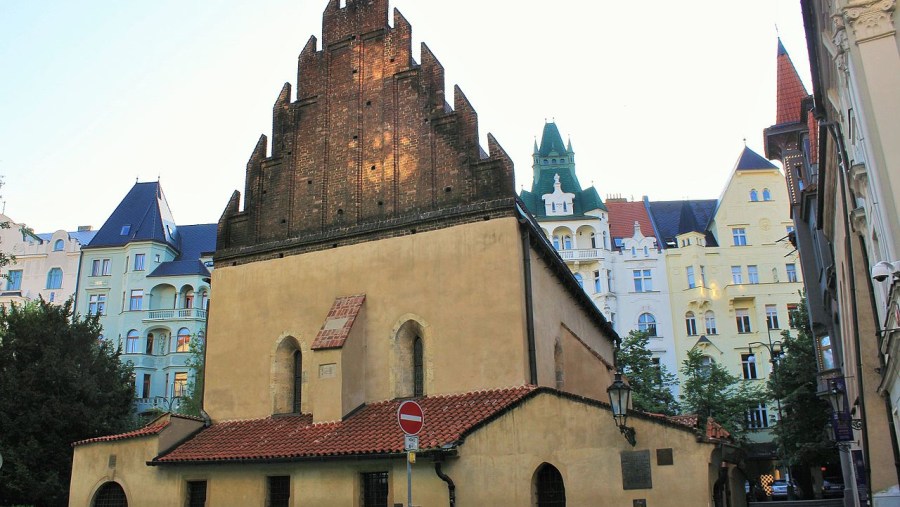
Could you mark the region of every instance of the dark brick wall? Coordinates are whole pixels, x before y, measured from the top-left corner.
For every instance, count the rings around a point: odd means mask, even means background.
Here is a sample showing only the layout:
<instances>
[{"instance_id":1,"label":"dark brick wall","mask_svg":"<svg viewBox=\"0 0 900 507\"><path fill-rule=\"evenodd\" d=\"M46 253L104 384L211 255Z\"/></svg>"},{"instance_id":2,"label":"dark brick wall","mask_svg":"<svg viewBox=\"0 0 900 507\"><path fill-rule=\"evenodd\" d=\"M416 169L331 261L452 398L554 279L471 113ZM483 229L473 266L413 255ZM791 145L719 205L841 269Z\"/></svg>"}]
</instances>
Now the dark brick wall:
<instances>
[{"instance_id":1,"label":"dark brick wall","mask_svg":"<svg viewBox=\"0 0 900 507\"><path fill-rule=\"evenodd\" d=\"M240 195L234 194L220 220L217 259L245 262L280 245L307 243L323 237L332 242L353 230L354 242L383 237L377 230L400 222L408 230L420 216L433 228L445 218L446 225L461 223L460 210L488 203L509 205L514 195L512 160L490 135L488 141L489 155L484 155L478 144L477 114L460 89L455 88L453 109L446 105L443 66L423 43L419 65L411 58L411 26L395 9L393 29L388 26L388 0L348 0L344 8L331 0L324 11L322 50L316 51L316 37L311 38L298 57L297 100L291 103L291 85L285 84L273 106L271 156L267 156L267 138L262 135L247 164L243 209L239 211Z\"/></svg>"}]
</instances>

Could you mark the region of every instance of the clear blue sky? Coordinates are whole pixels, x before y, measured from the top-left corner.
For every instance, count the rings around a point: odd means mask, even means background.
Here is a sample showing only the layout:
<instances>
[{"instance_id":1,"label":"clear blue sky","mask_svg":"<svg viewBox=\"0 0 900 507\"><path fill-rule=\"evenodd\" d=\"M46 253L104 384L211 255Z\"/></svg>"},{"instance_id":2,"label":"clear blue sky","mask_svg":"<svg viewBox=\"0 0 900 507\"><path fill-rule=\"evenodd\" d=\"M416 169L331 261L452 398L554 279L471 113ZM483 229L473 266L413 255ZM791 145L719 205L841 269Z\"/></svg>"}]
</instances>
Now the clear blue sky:
<instances>
[{"instance_id":1,"label":"clear blue sky","mask_svg":"<svg viewBox=\"0 0 900 507\"><path fill-rule=\"evenodd\" d=\"M0 171L6 183L2 191L6 214L40 233L86 225L99 227L135 181L160 180L178 224L216 222L233 190L243 190L245 164L260 133L270 134L272 104L285 81L296 82L296 56L312 34L321 40L321 15L327 0L103 1L3 0L0 7ZM717 198L744 143L762 154L762 129L775 122L776 23L788 51L809 87L805 47L798 0L609 3L584 0L539 1L535 0L391 0L412 24L415 56L420 42L426 42L446 69L448 100L452 104L452 86L458 83L477 110L482 141L490 131L514 159L518 186L530 186L532 146L546 119L555 119L564 137L571 136L582 185L594 184L602 196L617 194L655 199Z\"/></svg>"}]
</instances>

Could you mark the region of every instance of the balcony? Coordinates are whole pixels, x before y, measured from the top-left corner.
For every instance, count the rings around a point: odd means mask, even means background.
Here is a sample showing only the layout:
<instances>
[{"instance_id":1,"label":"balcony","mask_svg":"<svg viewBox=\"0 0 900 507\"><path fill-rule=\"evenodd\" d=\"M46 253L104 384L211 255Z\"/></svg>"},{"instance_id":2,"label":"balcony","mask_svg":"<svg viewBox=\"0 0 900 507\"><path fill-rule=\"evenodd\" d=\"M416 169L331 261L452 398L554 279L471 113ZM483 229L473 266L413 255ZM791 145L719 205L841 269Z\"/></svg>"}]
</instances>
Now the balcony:
<instances>
[{"instance_id":1,"label":"balcony","mask_svg":"<svg viewBox=\"0 0 900 507\"><path fill-rule=\"evenodd\" d=\"M168 412L177 411L180 407L180 397L166 398L168 397L155 396L157 397L141 398L135 398L134 403L135 410L139 415L149 411L155 411Z\"/></svg>"},{"instance_id":2,"label":"balcony","mask_svg":"<svg viewBox=\"0 0 900 507\"><path fill-rule=\"evenodd\" d=\"M180 320L183 321L205 321L207 313L206 310L198 308L183 308L181 309L170 309L146 310L146 314L142 319L143 322L176 321Z\"/></svg>"},{"instance_id":3,"label":"balcony","mask_svg":"<svg viewBox=\"0 0 900 507\"><path fill-rule=\"evenodd\" d=\"M595 260L599 260L603 259L603 249L571 249L563 250L558 250L558 253L563 260L569 262L574 261Z\"/></svg>"}]
</instances>

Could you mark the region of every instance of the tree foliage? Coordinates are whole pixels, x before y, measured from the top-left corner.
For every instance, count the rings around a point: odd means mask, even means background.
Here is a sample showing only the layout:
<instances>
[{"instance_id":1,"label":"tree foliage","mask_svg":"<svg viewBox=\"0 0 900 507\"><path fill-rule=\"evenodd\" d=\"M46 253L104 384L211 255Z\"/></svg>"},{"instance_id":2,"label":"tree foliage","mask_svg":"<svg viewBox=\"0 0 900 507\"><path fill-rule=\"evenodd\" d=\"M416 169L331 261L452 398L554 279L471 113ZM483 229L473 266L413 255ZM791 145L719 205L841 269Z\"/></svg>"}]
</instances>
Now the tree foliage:
<instances>
[{"instance_id":1,"label":"tree foliage","mask_svg":"<svg viewBox=\"0 0 900 507\"><path fill-rule=\"evenodd\" d=\"M792 336L786 329L782 334L782 354L777 363L775 373L769 378L768 385L769 397L780 401L782 417L774 429L779 456L785 464L793 469L802 489L809 491L809 485L805 479L809 469L838 461L834 445L826 436L825 428L829 418L830 408L828 402L817 396L817 365L816 348L809 324L806 298L803 297L792 320L797 328L797 336Z\"/></svg>"},{"instance_id":2,"label":"tree foliage","mask_svg":"<svg viewBox=\"0 0 900 507\"><path fill-rule=\"evenodd\" d=\"M761 387L745 381L729 372L726 368L713 361L707 360L699 348L689 350L687 358L683 362L681 370L683 381L681 395L681 401L684 412L697 414L701 421L711 417L725 428L738 441L745 441L749 429L748 410L766 401L765 391Z\"/></svg>"},{"instance_id":3,"label":"tree foliage","mask_svg":"<svg viewBox=\"0 0 900 507\"><path fill-rule=\"evenodd\" d=\"M182 414L196 416L201 416L202 402L202 394L204 386L205 371L205 341L195 334L190 341L190 355L186 361L186 365L191 371L191 376L186 388L186 392L181 400L177 411Z\"/></svg>"},{"instance_id":4,"label":"tree foliage","mask_svg":"<svg viewBox=\"0 0 900 507\"><path fill-rule=\"evenodd\" d=\"M616 356L617 365L620 372L625 375L632 390L632 403L634 408L642 411L672 415L676 414L678 410L678 405L671 389L677 382L675 375L667 370L664 364L657 365L652 362L652 354L649 348L649 336L647 332L632 330L624 339L621 347Z\"/></svg>"},{"instance_id":5,"label":"tree foliage","mask_svg":"<svg viewBox=\"0 0 900 507\"><path fill-rule=\"evenodd\" d=\"M73 316L71 299L61 306L52 305L42 300L0 309L0 452L5 460L0 472L0 499L6 503L26 503L38 505L66 505L73 454L71 442L119 432L128 427L134 392L131 367L120 363L118 351L99 339L101 327L96 316L84 317Z\"/></svg>"}]
</instances>

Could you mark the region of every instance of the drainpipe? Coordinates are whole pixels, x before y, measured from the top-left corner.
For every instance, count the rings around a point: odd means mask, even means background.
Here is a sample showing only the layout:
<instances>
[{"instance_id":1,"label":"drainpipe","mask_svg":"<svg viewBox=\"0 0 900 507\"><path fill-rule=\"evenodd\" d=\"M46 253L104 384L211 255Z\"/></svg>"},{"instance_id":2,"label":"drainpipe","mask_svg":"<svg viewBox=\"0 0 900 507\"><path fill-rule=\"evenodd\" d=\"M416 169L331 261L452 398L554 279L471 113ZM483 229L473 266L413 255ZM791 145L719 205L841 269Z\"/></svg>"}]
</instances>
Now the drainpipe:
<instances>
[{"instance_id":1,"label":"drainpipe","mask_svg":"<svg viewBox=\"0 0 900 507\"><path fill-rule=\"evenodd\" d=\"M524 274L525 305L526 319L526 332L527 336L530 383L534 386L538 384L537 374L533 306L532 283L531 270L530 245L529 239L530 234L524 220L520 218L519 222L523 225L522 239Z\"/></svg>"},{"instance_id":2,"label":"drainpipe","mask_svg":"<svg viewBox=\"0 0 900 507\"><path fill-rule=\"evenodd\" d=\"M212 300L208 297L212 293L211 286L211 277L202 279L210 286L207 292L207 306L205 310L204 325L203 362L203 369L202 373L203 381L202 388L200 392L199 407L200 414L204 421L205 426L208 427L211 425L211 419L204 407L205 401L206 380L207 362L207 355L209 335L208 323L210 310L212 305Z\"/></svg>"},{"instance_id":3,"label":"drainpipe","mask_svg":"<svg viewBox=\"0 0 900 507\"><path fill-rule=\"evenodd\" d=\"M858 325L858 308L856 300L856 284L853 266L850 223L849 214L850 210L847 199L847 185L846 172L849 168L849 161L839 126L831 121L828 126L832 136L837 143L841 161L839 170L841 197L842 203L847 214L844 221L844 227L845 239L844 243L845 255L850 266L849 286L852 320L854 324L853 337L855 348L855 360L860 394L858 398L861 418L864 422L861 429L862 445L865 456L866 491L869 504L873 501L871 477L871 456L869 446L864 389L864 379L860 349L860 341Z\"/></svg>"},{"instance_id":4,"label":"drainpipe","mask_svg":"<svg viewBox=\"0 0 900 507\"><path fill-rule=\"evenodd\" d=\"M456 487L453 481L449 476L442 472L442 461L435 461L435 472L438 477L442 480L447 483L448 491L449 507L455 507L455 489Z\"/></svg>"}]
</instances>

